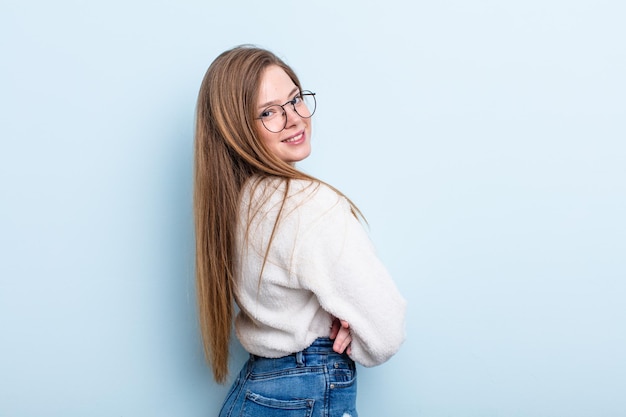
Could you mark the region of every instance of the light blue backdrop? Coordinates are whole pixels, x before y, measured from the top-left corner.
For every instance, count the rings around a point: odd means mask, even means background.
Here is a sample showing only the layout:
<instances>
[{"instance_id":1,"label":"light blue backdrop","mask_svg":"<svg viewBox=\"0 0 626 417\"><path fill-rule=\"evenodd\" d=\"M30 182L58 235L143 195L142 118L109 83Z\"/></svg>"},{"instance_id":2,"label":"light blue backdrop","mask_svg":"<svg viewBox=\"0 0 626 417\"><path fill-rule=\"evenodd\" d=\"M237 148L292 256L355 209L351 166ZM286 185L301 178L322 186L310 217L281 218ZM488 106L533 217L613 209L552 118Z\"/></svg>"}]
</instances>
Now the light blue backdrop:
<instances>
[{"instance_id":1,"label":"light blue backdrop","mask_svg":"<svg viewBox=\"0 0 626 417\"><path fill-rule=\"evenodd\" d=\"M382 367L360 370L359 403L361 416L546 416L626 416L626 123L626 8L621 1L578 0L321 2L99 1L2 0L0 11L0 417L215 416L227 388L214 384L201 356L194 305L191 190L193 113L200 80L213 58L223 50L245 42L271 48L298 71L306 88L318 92L319 110L315 117L314 154L300 167L339 187L361 207L370 222L372 238L409 303L406 343L399 354ZM242 349L234 343L234 369L244 360Z\"/></svg>"}]
</instances>

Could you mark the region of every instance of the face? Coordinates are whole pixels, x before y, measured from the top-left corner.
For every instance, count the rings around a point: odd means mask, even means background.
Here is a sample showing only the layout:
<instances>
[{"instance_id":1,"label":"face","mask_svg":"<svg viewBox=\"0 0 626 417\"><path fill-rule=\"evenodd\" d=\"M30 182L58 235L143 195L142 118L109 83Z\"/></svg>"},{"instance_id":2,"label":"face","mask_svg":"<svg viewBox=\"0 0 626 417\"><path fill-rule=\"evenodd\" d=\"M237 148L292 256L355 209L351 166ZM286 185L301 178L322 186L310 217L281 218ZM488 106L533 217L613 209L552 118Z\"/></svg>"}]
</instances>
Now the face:
<instances>
[{"instance_id":1,"label":"face","mask_svg":"<svg viewBox=\"0 0 626 417\"><path fill-rule=\"evenodd\" d=\"M261 120L256 120L260 138L271 152L283 161L292 164L308 157L311 151L310 139L311 131L311 118L303 118L296 113L292 105L288 104L283 107L286 114L286 125L282 131L275 133L271 132L264 127ZM261 79L256 110L257 116L259 118L270 105L282 105L293 99L300 93L298 88L282 68L272 65L265 69Z\"/></svg>"}]
</instances>

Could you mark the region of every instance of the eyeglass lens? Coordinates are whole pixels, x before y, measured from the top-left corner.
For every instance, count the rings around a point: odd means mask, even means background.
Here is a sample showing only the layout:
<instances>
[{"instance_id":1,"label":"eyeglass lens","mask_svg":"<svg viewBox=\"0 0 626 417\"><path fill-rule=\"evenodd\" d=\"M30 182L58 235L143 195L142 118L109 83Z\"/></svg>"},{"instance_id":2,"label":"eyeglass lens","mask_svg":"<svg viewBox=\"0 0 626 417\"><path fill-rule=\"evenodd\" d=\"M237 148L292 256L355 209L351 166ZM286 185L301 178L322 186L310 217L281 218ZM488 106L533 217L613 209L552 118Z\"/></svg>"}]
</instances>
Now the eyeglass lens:
<instances>
[{"instance_id":1,"label":"eyeglass lens","mask_svg":"<svg viewBox=\"0 0 626 417\"><path fill-rule=\"evenodd\" d=\"M315 95L309 91L303 91L301 94L282 106L278 105L271 106L265 109L261 117L261 120L265 128L270 131L276 133L281 131L286 127L287 121L287 116L285 107L290 107L298 115L303 118L310 118L316 110L316 104Z\"/></svg>"}]
</instances>

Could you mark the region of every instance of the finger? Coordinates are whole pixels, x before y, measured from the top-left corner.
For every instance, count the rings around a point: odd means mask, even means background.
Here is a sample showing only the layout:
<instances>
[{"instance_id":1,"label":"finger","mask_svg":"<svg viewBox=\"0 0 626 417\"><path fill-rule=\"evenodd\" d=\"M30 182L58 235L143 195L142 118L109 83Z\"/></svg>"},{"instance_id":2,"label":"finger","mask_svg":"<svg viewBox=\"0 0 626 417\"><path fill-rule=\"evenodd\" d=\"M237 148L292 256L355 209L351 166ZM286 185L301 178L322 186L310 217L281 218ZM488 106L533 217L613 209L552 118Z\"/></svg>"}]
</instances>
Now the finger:
<instances>
[{"instance_id":1,"label":"finger","mask_svg":"<svg viewBox=\"0 0 626 417\"><path fill-rule=\"evenodd\" d=\"M341 351L342 353L350 346L352 339L351 335L349 334L348 334L343 341L341 347Z\"/></svg>"},{"instance_id":2,"label":"finger","mask_svg":"<svg viewBox=\"0 0 626 417\"><path fill-rule=\"evenodd\" d=\"M352 339L350 332L347 328L340 328L334 343L333 346L333 350L338 353L343 353L350 344Z\"/></svg>"},{"instance_id":3,"label":"finger","mask_svg":"<svg viewBox=\"0 0 626 417\"><path fill-rule=\"evenodd\" d=\"M341 326L338 330L336 339L334 346L334 351L341 354L349 347L352 340L351 333L349 329L350 327L348 322L344 320L338 320Z\"/></svg>"},{"instance_id":4,"label":"finger","mask_svg":"<svg viewBox=\"0 0 626 417\"><path fill-rule=\"evenodd\" d=\"M343 339L336 348L334 346L334 351L341 354L345 352L347 348L349 348L351 342L351 338L350 337L346 337L348 338Z\"/></svg>"},{"instance_id":5,"label":"finger","mask_svg":"<svg viewBox=\"0 0 626 417\"><path fill-rule=\"evenodd\" d=\"M329 338L331 339L335 339L337 336L340 329L341 325L340 321L338 319L334 319L331 325L330 334Z\"/></svg>"},{"instance_id":6,"label":"finger","mask_svg":"<svg viewBox=\"0 0 626 417\"><path fill-rule=\"evenodd\" d=\"M341 354L344 352L345 348L344 349L343 344L339 339L335 339L335 341L333 345L333 351L335 351L337 353Z\"/></svg>"},{"instance_id":7,"label":"finger","mask_svg":"<svg viewBox=\"0 0 626 417\"><path fill-rule=\"evenodd\" d=\"M338 353L343 353L343 342L346 336L344 328L340 328L334 341L333 346L333 350Z\"/></svg>"}]
</instances>

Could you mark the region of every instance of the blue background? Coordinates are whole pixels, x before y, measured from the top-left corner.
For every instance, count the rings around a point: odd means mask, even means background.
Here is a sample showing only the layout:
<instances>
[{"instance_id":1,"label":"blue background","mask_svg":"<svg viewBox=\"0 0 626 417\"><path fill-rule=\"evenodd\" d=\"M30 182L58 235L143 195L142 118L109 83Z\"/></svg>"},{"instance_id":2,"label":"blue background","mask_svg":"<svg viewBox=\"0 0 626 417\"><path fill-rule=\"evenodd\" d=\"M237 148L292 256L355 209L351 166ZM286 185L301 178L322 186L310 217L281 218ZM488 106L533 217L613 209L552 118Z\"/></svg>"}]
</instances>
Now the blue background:
<instances>
[{"instance_id":1,"label":"blue background","mask_svg":"<svg viewBox=\"0 0 626 417\"><path fill-rule=\"evenodd\" d=\"M406 341L399 354L381 368L360 368L359 404L361 416L626 416L626 154L626 7L623 2L590 0L333 2L85 1L1 0L0 17L0 416L213 416L229 387L216 385L203 361L195 312L192 212L192 145L195 99L205 70L218 53L240 43L252 43L271 49L293 66L307 88L317 92L319 108L314 121L313 154L300 167L338 187L356 202L368 219L373 240L409 304ZM239 344L233 343L233 373L246 357Z\"/></svg>"}]
</instances>

